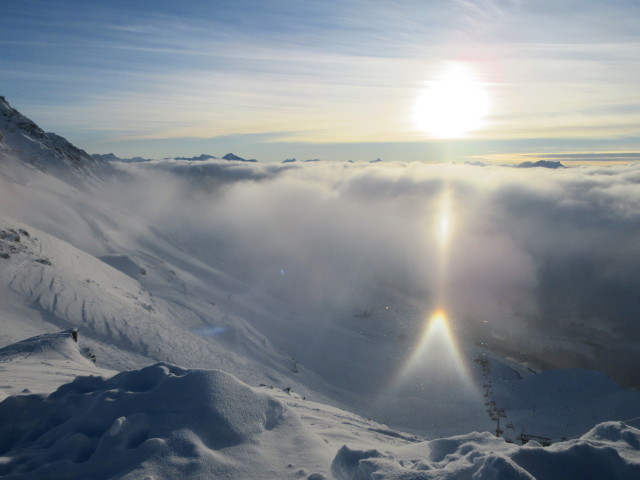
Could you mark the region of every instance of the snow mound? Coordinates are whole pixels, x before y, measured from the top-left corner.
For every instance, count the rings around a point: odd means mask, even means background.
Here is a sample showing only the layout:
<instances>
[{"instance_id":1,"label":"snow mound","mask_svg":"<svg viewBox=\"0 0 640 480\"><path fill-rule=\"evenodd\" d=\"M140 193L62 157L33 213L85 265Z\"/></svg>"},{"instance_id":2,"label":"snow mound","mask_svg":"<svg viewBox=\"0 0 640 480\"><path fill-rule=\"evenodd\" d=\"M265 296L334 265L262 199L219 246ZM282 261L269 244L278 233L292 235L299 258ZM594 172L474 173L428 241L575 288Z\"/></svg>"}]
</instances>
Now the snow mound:
<instances>
[{"instance_id":1,"label":"snow mound","mask_svg":"<svg viewBox=\"0 0 640 480\"><path fill-rule=\"evenodd\" d=\"M66 330L53 333L46 333L0 348L0 401L11 395L21 395L37 393L42 394L48 394L63 384L71 381L78 376L87 375L101 375L112 376L115 372L95 365L96 357L92 350L81 342L73 339L72 330Z\"/></svg>"},{"instance_id":2,"label":"snow mound","mask_svg":"<svg viewBox=\"0 0 640 480\"><path fill-rule=\"evenodd\" d=\"M520 480L543 479L548 480L593 479L613 479L628 480L640 478L640 431L621 422L607 422L596 426L580 438L563 442L544 448L532 441L525 447L508 443L488 433L475 433L420 443L407 449L399 449L393 454L372 450L366 451L352 450L345 446L338 452L332 463L331 472L337 480L368 480L401 479L424 480L430 479L449 480L467 479L478 480L499 479Z\"/></svg>"},{"instance_id":3,"label":"snow mound","mask_svg":"<svg viewBox=\"0 0 640 480\"><path fill-rule=\"evenodd\" d=\"M45 360L64 359L91 366L92 362L86 355L82 354L76 341L73 340L71 330L66 330L61 332L44 334L34 337L0 348L0 364L12 362L20 362L26 359L33 360Z\"/></svg>"},{"instance_id":4,"label":"snow mound","mask_svg":"<svg viewBox=\"0 0 640 480\"><path fill-rule=\"evenodd\" d=\"M252 389L231 375L215 370L183 369L166 363L159 363L139 370L122 372L109 379L92 376L76 378L47 397L32 395L10 397L0 404L0 476L13 479L67 479L90 478L96 479L251 478L299 478L307 473L297 467L295 476L287 457L286 452L296 452L294 457L312 468L311 478L323 478L318 470L329 463L324 442L304 428L299 416L277 399Z\"/></svg>"}]
</instances>

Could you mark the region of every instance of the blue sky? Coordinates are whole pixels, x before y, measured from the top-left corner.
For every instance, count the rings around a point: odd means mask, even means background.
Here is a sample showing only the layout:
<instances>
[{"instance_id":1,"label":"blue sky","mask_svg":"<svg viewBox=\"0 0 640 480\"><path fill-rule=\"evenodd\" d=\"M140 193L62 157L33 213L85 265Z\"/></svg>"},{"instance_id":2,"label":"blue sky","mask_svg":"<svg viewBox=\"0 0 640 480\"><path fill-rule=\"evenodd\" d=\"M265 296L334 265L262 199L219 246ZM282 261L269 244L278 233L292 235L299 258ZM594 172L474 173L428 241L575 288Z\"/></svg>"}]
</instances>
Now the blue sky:
<instances>
[{"instance_id":1,"label":"blue sky","mask_svg":"<svg viewBox=\"0 0 640 480\"><path fill-rule=\"evenodd\" d=\"M549 0L345 1L55 1L6 0L0 8L0 95L46 130L52 130L92 153L113 152L120 156L160 157L234 153L264 161L279 161L287 158L341 160L460 160L472 158L503 162L534 158L539 154L604 161L617 156L608 152L626 152L625 160L639 158L629 154L640 150L640 1ZM431 87L450 65L463 65L491 103L479 126L447 139L423 130L415 121L416 102L422 91Z\"/></svg>"}]
</instances>

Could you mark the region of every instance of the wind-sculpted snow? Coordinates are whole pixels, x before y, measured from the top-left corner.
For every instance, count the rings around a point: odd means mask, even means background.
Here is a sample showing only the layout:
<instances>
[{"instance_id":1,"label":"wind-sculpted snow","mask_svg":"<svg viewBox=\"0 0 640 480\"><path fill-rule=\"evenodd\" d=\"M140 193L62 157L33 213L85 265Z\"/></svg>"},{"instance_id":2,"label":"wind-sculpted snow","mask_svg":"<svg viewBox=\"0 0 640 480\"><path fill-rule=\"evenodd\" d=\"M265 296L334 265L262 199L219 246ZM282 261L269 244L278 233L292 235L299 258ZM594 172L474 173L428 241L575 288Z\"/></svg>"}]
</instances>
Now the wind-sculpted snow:
<instances>
[{"instance_id":1,"label":"wind-sculpted snow","mask_svg":"<svg viewBox=\"0 0 640 480\"><path fill-rule=\"evenodd\" d=\"M109 379L98 377L82 377L62 386L48 397L28 396L11 397L0 404L0 476L9 479L140 479L279 478L301 478L300 473L292 477L290 461L312 474L319 468L325 469L330 458L323 440L305 429L299 417L280 401L264 393L256 392L230 375L216 370L191 370L160 363L136 371L122 372ZM285 455L273 456L275 451L292 453L289 460Z\"/></svg>"},{"instance_id":2,"label":"wind-sculpted snow","mask_svg":"<svg viewBox=\"0 0 640 480\"><path fill-rule=\"evenodd\" d=\"M154 300L135 280L107 266L94 257L61 240L31 228L31 236L21 241L23 250L5 261L0 280L13 293L24 297L27 303L40 312L44 319L62 327L75 327L83 325L95 335L124 346L136 344L144 349L144 337L152 338L163 333L150 328L150 324L162 325L162 317L154 313Z\"/></svg>"},{"instance_id":3,"label":"wind-sculpted snow","mask_svg":"<svg viewBox=\"0 0 640 480\"><path fill-rule=\"evenodd\" d=\"M41 359L64 358L73 362L90 365L92 361L85 355L81 355L76 342L73 341L71 330L67 331L45 334L34 337L0 348L0 364L12 362L17 362L32 357L37 357Z\"/></svg>"},{"instance_id":4,"label":"wind-sculpted snow","mask_svg":"<svg viewBox=\"0 0 640 480\"><path fill-rule=\"evenodd\" d=\"M640 431L619 422L607 422L599 425L581 437L544 448L534 442L522 447L508 443L487 433L476 433L426 442L409 447L399 448L393 453L383 453L377 450L361 451L343 447L334 458L331 469L336 480L498 480L576 480L580 479L601 480L628 480L640 478Z\"/></svg>"},{"instance_id":5,"label":"wind-sculpted snow","mask_svg":"<svg viewBox=\"0 0 640 480\"><path fill-rule=\"evenodd\" d=\"M389 430L347 412L305 400L291 393L252 389L232 376L217 370L184 369L163 362L138 370L121 372L110 378L93 376L79 377L48 395L23 395L9 397L0 404L0 476L9 479L137 479L280 478L320 480L332 477L336 480L437 479L441 480L550 479L633 480L640 476L640 431L621 422L605 422L578 438L543 447L533 441L524 446L509 443L489 433L476 433L425 441ZM30 343L49 344L49 337L39 337ZM24 350L26 346L18 344L13 350Z\"/></svg>"},{"instance_id":6,"label":"wind-sculpted snow","mask_svg":"<svg viewBox=\"0 0 640 480\"><path fill-rule=\"evenodd\" d=\"M7 396L34 393L48 394L63 384L72 381L75 377L85 375L114 375L114 371L102 368L95 364L96 357L91 348L86 345L84 336L75 331L75 340L71 329L56 332L41 334L4 347L0 349L0 400L4 400Z\"/></svg>"},{"instance_id":7,"label":"wind-sculpted snow","mask_svg":"<svg viewBox=\"0 0 640 480\"><path fill-rule=\"evenodd\" d=\"M0 241L0 253L9 251L8 258L1 258L0 283L5 301L24 302L22 314L38 317L44 328L81 328L84 342L95 350L100 365L117 369L130 368L160 360L195 366L218 366L257 383L282 376L271 368L288 372L294 361L277 350L264 338L242 320L223 311L214 304L198 296L185 294L186 285L178 283L178 276L155 257L146 256L149 273L126 255L110 255L101 260L60 239L10 219L0 217ZM4 324L9 333L15 331L21 333L7 336L13 341L23 338L29 330L29 322L22 322L7 311L5 304L0 304L0 312L4 312ZM169 289L165 296L155 296L139 282L148 277L157 293L162 293L157 282L163 282L162 288ZM20 231L31 232L17 240ZM113 350L121 350L127 354L117 354ZM20 328L26 323L27 331Z\"/></svg>"}]
</instances>

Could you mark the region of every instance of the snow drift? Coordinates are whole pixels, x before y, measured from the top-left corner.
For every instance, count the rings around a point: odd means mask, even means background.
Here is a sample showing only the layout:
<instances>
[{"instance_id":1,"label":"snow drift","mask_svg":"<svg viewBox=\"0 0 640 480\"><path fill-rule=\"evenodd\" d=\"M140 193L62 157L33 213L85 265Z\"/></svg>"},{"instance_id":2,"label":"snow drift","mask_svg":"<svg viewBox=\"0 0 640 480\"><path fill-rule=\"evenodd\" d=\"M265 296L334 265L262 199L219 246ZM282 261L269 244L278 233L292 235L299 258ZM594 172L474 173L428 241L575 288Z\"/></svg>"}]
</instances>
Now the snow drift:
<instances>
[{"instance_id":1,"label":"snow drift","mask_svg":"<svg viewBox=\"0 0 640 480\"><path fill-rule=\"evenodd\" d=\"M534 443L522 447L507 443L487 433L475 433L417 444L399 452L394 455L373 450L365 451L354 450L344 447L338 452L330 468L336 480L460 480L464 479L481 480L533 480L537 479L552 480L582 479L599 480L631 479L640 477L640 431L619 422L608 422L596 426L582 437L544 448Z\"/></svg>"},{"instance_id":2,"label":"snow drift","mask_svg":"<svg viewBox=\"0 0 640 480\"><path fill-rule=\"evenodd\" d=\"M93 362L88 353L83 355L79 349L77 343L74 339L71 331L63 331L34 337L0 348L0 364L15 363L21 363L28 359L32 360L36 358L41 361L45 360L52 361L59 359L67 360L71 363L74 363L91 367Z\"/></svg>"},{"instance_id":3,"label":"snow drift","mask_svg":"<svg viewBox=\"0 0 640 480\"><path fill-rule=\"evenodd\" d=\"M291 472L283 452L290 452L310 469L323 468L325 444L320 438L305 429L299 417L282 403L267 394L255 391L228 374L219 371L183 369L169 364L160 363L135 371L122 372L109 379L98 377L82 377L62 386L48 397L32 395L10 397L0 404L0 423L2 430L0 441L0 472L5 478L60 479L91 478L95 479L256 478L286 478Z\"/></svg>"},{"instance_id":4,"label":"snow drift","mask_svg":"<svg viewBox=\"0 0 640 480\"><path fill-rule=\"evenodd\" d=\"M485 432L420 442L370 424L368 428L356 416L343 412L336 416L329 408L313 404L305 407L291 400L291 407L268 393L251 388L230 375L216 370L184 369L163 362L138 370L122 372L110 378L85 376L63 385L47 397L40 395L12 396L0 403L0 475L8 479L117 479L302 478L320 480L331 475L337 480L432 479L448 480L529 479L632 479L640 476L640 431L621 422L608 422L598 425L583 436L544 448L535 442L519 446ZM372 449L360 449L372 431L387 435L386 443L371 440ZM305 408L314 412L314 417L303 419L299 414ZM331 441L323 437L330 428L337 431ZM336 436L348 445L335 448Z\"/></svg>"}]
</instances>

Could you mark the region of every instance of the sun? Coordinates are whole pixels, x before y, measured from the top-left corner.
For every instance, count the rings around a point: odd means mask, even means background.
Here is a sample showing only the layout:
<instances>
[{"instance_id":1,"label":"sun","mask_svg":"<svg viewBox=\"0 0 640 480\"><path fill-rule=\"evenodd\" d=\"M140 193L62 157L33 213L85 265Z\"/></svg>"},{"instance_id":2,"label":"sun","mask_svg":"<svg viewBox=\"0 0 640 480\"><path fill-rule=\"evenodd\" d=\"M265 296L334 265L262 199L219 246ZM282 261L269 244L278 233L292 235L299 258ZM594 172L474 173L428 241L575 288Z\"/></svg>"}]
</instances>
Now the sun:
<instances>
[{"instance_id":1,"label":"sun","mask_svg":"<svg viewBox=\"0 0 640 480\"><path fill-rule=\"evenodd\" d=\"M483 125L484 119L489 112L490 100L488 92L471 67L461 63L450 63L434 81L429 83L426 88L422 90L414 106L413 119L417 128L437 138L459 138Z\"/></svg>"}]
</instances>

